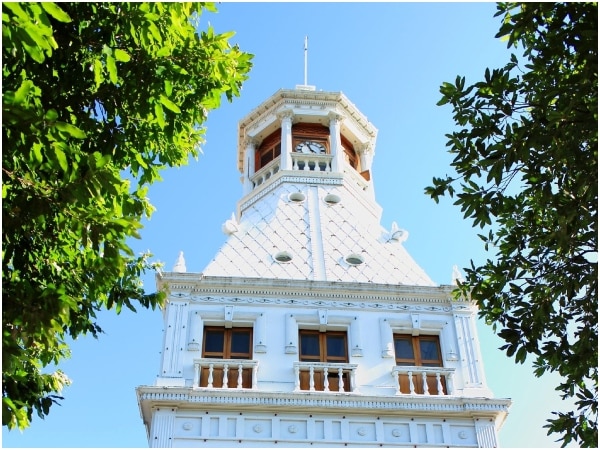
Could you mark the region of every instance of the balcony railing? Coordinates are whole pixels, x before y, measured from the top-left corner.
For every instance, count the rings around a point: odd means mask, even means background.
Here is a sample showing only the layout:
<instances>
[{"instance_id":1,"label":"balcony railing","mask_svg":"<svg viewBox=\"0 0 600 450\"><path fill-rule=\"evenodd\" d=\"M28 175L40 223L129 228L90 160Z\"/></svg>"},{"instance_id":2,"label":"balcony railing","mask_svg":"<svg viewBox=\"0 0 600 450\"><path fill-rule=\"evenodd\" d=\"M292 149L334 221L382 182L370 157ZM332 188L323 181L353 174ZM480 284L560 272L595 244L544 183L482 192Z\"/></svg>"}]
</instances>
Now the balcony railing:
<instances>
[{"instance_id":1,"label":"balcony railing","mask_svg":"<svg viewBox=\"0 0 600 450\"><path fill-rule=\"evenodd\" d=\"M207 358L194 361L194 387L217 388L229 389L227 388L239 389L246 388L257 389L257 381L258 361L252 360L228 359L218 359Z\"/></svg>"},{"instance_id":2,"label":"balcony railing","mask_svg":"<svg viewBox=\"0 0 600 450\"><path fill-rule=\"evenodd\" d=\"M305 362L294 362L295 380L295 391L312 391L335 392L357 392L356 385L355 375L357 364L335 363Z\"/></svg>"},{"instance_id":3,"label":"balcony railing","mask_svg":"<svg viewBox=\"0 0 600 450\"><path fill-rule=\"evenodd\" d=\"M332 155L325 155L309 154L293 152L291 153L293 166L293 170L324 172L331 172L331 167Z\"/></svg>"},{"instance_id":4,"label":"balcony railing","mask_svg":"<svg viewBox=\"0 0 600 450\"><path fill-rule=\"evenodd\" d=\"M451 368L416 366L395 366L392 371L396 384L396 394L427 395L453 395L453 391L452 378L455 370Z\"/></svg>"},{"instance_id":5,"label":"balcony railing","mask_svg":"<svg viewBox=\"0 0 600 450\"><path fill-rule=\"evenodd\" d=\"M255 174L251 176L251 181L254 188L264 183L274 175L280 170L280 157L277 157L259 170Z\"/></svg>"}]
</instances>

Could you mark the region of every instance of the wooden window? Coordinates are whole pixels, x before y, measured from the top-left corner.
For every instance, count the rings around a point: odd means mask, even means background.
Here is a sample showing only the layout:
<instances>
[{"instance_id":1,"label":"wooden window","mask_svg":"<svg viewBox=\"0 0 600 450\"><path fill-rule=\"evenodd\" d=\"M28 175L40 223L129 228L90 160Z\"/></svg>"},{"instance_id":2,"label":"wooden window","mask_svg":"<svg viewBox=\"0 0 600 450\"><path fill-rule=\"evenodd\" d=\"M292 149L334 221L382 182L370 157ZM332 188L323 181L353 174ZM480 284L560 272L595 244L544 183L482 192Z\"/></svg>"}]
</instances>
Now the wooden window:
<instances>
[{"instance_id":1,"label":"wooden window","mask_svg":"<svg viewBox=\"0 0 600 450\"><path fill-rule=\"evenodd\" d=\"M341 135L341 142L344 153L344 158L348 164L356 170L359 170L359 160L358 156L355 151L354 148L348 139Z\"/></svg>"},{"instance_id":2,"label":"wooden window","mask_svg":"<svg viewBox=\"0 0 600 450\"><path fill-rule=\"evenodd\" d=\"M344 331L330 331L322 332L315 330L300 330L300 361L307 362L334 363L348 363L348 356L347 333ZM335 392L339 390L339 375L337 370L329 370L327 376L330 390ZM324 371L315 371L314 376L315 390L324 390ZM309 378L310 374L307 370L300 373L300 387L303 391L309 389ZM349 373L344 373L342 378L344 385L344 390L349 391Z\"/></svg>"},{"instance_id":3,"label":"wooden window","mask_svg":"<svg viewBox=\"0 0 600 450\"><path fill-rule=\"evenodd\" d=\"M442 367L443 364L438 336L415 336L403 334L394 334L394 341L396 364L398 366ZM415 372L414 377L415 392L423 395L424 391L420 373ZM427 376L427 382L429 393L433 394L437 394L437 381L434 376ZM401 392L406 393L410 392L408 376L401 374L400 379ZM442 376L442 383L445 387L445 380Z\"/></svg>"},{"instance_id":4,"label":"wooden window","mask_svg":"<svg viewBox=\"0 0 600 450\"><path fill-rule=\"evenodd\" d=\"M265 138L262 142L255 154L255 170L256 172L281 155L281 129L278 129Z\"/></svg>"},{"instance_id":5,"label":"wooden window","mask_svg":"<svg viewBox=\"0 0 600 450\"><path fill-rule=\"evenodd\" d=\"M223 327L204 327L202 358L220 359L247 360L252 358L252 328L248 328L236 327L227 329ZM223 367L215 367L213 370L213 387L223 387ZM243 387L248 388L252 386L252 369L244 367L242 376L243 380ZM208 383L209 368L203 367L201 372L200 383L200 387L206 387ZM238 366L230 365L228 372L228 379L233 380L237 380L238 376ZM230 383L230 386L235 387L236 383Z\"/></svg>"}]
</instances>

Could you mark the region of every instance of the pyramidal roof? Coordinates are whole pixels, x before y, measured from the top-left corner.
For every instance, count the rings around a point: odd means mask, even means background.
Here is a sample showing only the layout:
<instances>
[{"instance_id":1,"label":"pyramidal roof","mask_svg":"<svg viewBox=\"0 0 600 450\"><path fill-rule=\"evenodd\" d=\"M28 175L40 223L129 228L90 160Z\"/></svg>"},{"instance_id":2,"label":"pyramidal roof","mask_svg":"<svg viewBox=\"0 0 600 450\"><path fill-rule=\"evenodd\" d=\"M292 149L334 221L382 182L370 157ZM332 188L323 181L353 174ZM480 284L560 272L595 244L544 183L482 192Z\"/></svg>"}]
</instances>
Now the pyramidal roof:
<instances>
[{"instance_id":1,"label":"pyramidal roof","mask_svg":"<svg viewBox=\"0 0 600 450\"><path fill-rule=\"evenodd\" d=\"M373 155L377 131L343 94L298 89L279 91L240 121L238 159L245 194L238 204L237 213L222 226L227 240L202 273L206 276L353 282L423 286L436 285L408 253L402 243L408 234L394 225L389 231L380 226L381 208L375 201L370 171L370 159ZM290 117L288 142L292 142L292 122L321 123L332 130L329 139L330 155L299 155L287 144L282 117ZM255 171L251 163L265 136L277 133L280 127L282 131L281 156ZM352 167L342 159L343 151L341 139L345 139L346 145L355 148L361 167ZM301 158L312 158L317 163L301 162Z\"/></svg>"},{"instance_id":2,"label":"pyramidal roof","mask_svg":"<svg viewBox=\"0 0 600 450\"><path fill-rule=\"evenodd\" d=\"M385 230L346 185L331 186L318 184L290 183L276 182L263 198L248 207L238 223L235 219L225 223L223 229L229 235L225 243L202 273L206 276L226 276L237 277L360 282L430 286L436 285L410 256L402 244L402 229L394 232Z\"/></svg>"}]
</instances>

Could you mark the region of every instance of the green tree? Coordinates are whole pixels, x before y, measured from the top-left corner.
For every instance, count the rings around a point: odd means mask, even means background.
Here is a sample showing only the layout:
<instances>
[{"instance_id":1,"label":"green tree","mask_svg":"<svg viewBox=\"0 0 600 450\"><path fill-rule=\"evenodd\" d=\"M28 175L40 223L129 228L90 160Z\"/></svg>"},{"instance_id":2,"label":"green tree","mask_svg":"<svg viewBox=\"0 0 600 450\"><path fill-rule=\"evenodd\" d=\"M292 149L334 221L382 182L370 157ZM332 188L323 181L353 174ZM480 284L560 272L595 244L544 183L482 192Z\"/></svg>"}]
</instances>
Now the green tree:
<instances>
[{"instance_id":1,"label":"green tree","mask_svg":"<svg viewBox=\"0 0 600 450\"><path fill-rule=\"evenodd\" d=\"M3 59L2 246L3 342L2 376L3 392L3 426L25 428L30 424L34 409L43 418L69 380L60 370L50 373L43 372L70 355L66 339L89 333L96 337L101 331L95 313L104 308L120 311L123 306L135 310L134 305L153 308L162 303L164 294L146 294L141 283L141 274L154 268L147 254L135 256L126 241L138 237L142 218L149 217L153 209L146 195L148 185L160 179L159 172L164 168L186 164L191 156L198 157L205 129L201 128L209 111L219 106L223 95L230 101L238 95L250 69L252 56L228 44L234 33L217 34L209 27L203 32L196 31L203 11L216 11L213 4L168 3L2 3Z\"/></svg>"},{"instance_id":2,"label":"green tree","mask_svg":"<svg viewBox=\"0 0 600 450\"><path fill-rule=\"evenodd\" d=\"M563 447L573 440L584 446L597 447L598 319L597 288L598 125L597 98L598 15L596 3L499 3L496 16L504 16L497 36L508 40L508 47L523 48L522 56L513 55L503 68L485 71L484 80L466 87L464 77L457 77L455 83L442 83L439 105L450 104L459 129L447 135L455 175L432 179L434 184L424 190L437 202L442 195L454 196L465 217L484 230L480 235L486 250L496 253L492 259L466 269L466 281L460 288L462 295L470 295L479 305L481 315L506 343L501 348L518 363L523 363L529 355L533 358L534 374L539 377L548 371L560 373L561 383L556 387L563 399L574 398L576 407L555 412L547 425L548 433L560 433Z\"/></svg>"}]
</instances>

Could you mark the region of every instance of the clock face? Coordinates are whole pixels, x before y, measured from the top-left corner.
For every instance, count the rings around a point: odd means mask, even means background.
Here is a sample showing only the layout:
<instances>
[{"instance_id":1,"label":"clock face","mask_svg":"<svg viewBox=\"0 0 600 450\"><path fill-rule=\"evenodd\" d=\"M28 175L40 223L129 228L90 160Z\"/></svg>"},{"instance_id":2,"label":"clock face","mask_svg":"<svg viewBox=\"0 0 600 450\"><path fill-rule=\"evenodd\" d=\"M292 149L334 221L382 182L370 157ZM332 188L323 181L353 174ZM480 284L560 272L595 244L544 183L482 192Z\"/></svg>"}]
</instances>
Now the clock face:
<instances>
[{"instance_id":1,"label":"clock face","mask_svg":"<svg viewBox=\"0 0 600 450\"><path fill-rule=\"evenodd\" d=\"M295 152L302 153L311 154L309 153L316 154L325 154L326 150L325 146L321 143L313 141L304 141L298 144L297 144L294 150Z\"/></svg>"}]
</instances>

